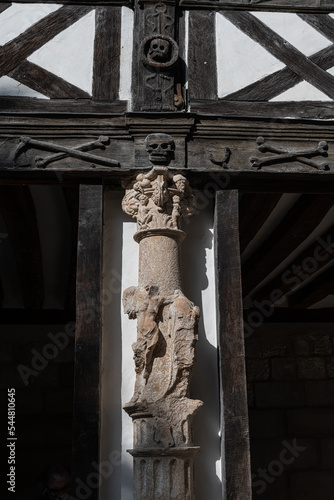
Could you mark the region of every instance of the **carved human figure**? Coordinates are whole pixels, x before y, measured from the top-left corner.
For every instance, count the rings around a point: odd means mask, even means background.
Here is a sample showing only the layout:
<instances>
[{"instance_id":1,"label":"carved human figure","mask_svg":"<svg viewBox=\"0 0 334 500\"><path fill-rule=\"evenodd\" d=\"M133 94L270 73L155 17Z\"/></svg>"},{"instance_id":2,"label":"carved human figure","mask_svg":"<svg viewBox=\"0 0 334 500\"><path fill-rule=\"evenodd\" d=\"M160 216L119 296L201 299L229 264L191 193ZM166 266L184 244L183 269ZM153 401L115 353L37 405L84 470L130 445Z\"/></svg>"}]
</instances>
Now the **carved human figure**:
<instances>
[{"instance_id":1,"label":"carved human figure","mask_svg":"<svg viewBox=\"0 0 334 500\"><path fill-rule=\"evenodd\" d=\"M171 298L167 298L159 296L159 289L155 286L149 285L144 288L138 287L131 287L125 290L123 296L123 304L125 313L132 319L137 318L137 340L132 346L134 354L136 377L134 395L130 403L134 403L140 400L144 388L152 370L153 356L155 348L158 342L160 333L157 321L157 316L161 306L170 302Z\"/></svg>"}]
</instances>

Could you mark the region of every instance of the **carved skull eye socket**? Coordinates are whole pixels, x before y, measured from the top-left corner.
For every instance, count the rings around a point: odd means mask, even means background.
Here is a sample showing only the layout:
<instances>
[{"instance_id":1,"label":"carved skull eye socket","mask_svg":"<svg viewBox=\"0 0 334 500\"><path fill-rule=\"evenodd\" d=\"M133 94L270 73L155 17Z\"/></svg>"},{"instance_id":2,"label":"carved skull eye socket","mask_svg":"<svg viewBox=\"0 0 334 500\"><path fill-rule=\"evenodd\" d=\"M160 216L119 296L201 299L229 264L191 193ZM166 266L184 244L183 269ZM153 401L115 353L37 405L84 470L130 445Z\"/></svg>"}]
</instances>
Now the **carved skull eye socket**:
<instances>
[{"instance_id":1,"label":"carved skull eye socket","mask_svg":"<svg viewBox=\"0 0 334 500\"><path fill-rule=\"evenodd\" d=\"M153 44L152 47L155 51L158 47L158 44Z\"/></svg>"},{"instance_id":2,"label":"carved skull eye socket","mask_svg":"<svg viewBox=\"0 0 334 500\"><path fill-rule=\"evenodd\" d=\"M158 144L152 144L149 146L153 149L157 149L158 148Z\"/></svg>"},{"instance_id":3,"label":"carved skull eye socket","mask_svg":"<svg viewBox=\"0 0 334 500\"><path fill-rule=\"evenodd\" d=\"M162 51L166 50L165 49L164 45L160 45L160 50Z\"/></svg>"},{"instance_id":4,"label":"carved skull eye socket","mask_svg":"<svg viewBox=\"0 0 334 500\"><path fill-rule=\"evenodd\" d=\"M167 148L168 150L168 144L166 143L162 143L161 146L161 148L166 150Z\"/></svg>"}]
</instances>

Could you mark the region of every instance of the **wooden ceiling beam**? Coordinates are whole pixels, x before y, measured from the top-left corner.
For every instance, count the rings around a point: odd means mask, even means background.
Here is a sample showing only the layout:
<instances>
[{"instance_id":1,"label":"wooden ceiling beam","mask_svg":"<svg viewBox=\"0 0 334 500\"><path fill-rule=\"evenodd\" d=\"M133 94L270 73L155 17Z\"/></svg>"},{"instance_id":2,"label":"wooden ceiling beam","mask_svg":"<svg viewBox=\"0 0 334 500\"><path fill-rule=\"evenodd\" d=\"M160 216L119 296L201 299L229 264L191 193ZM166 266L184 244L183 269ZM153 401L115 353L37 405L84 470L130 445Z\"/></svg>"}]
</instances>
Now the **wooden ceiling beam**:
<instances>
[{"instance_id":1,"label":"wooden ceiling beam","mask_svg":"<svg viewBox=\"0 0 334 500\"><path fill-rule=\"evenodd\" d=\"M296 258L293 263L288 265L279 275L273 279L264 287L257 292L253 298L260 302L264 300L272 300L273 292L279 290L281 293L281 297L293 290L302 283L308 280L330 262L334 260L334 225L331 228L320 236L301 253Z\"/></svg>"},{"instance_id":2,"label":"wooden ceiling beam","mask_svg":"<svg viewBox=\"0 0 334 500\"><path fill-rule=\"evenodd\" d=\"M256 286L264 280L280 264L308 237L319 224L334 204L334 199L333 195L302 195L288 212L281 222L272 232L261 246L250 257L244 264L243 269L243 290L244 296L248 296Z\"/></svg>"},{"instance_id":3,"label":"wooden ceiling beam","mask_svg":"<svg viewBox=\"0 0 334 500\"><path fill-rule=\"evenodd\" d=\"M255 194L248 193L244 193L240 201L239 212L240 216L239 221L240 250L242 254L252 240L268 218L281 198L284 193L259 193Z\"/></svg>"},{"instance_id":4,"label":"wooden ceiling beam","mask_svg":"<svg viewBox=\"0 0 334 500\"><path fill-rule=\"evenodd\" d=\"M330 295L334 295L334 265L331 268L324 271L308 284L298 290L289 297L289 306L293 308L308 308L324 299Z\"/></svg>"}]
</instances>

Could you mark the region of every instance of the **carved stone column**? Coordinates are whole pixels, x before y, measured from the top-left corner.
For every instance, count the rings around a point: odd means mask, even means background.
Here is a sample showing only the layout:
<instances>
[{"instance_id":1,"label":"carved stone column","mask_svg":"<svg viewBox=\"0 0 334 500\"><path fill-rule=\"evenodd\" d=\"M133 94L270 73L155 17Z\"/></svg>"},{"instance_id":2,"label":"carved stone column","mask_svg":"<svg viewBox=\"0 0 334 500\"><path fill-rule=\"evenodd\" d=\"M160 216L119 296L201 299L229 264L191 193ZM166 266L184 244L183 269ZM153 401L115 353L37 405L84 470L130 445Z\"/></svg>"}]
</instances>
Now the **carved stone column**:
<instances>
[{"instance_id":1,"label":"carved stone column","mask_svg":"<svg viewBox=\"0 0 334 500\"><path fill-rule=\"evenodd\" d=\"M128 451L134 456L134 500L168 499L185 500L194 500L193 477L193 459L198 447L192 446L191 417L201 405L202 401L189 399L189 383L194 361L194 349L197 338L197 326L200 310L182 293L179 248L185 234L180 228L181 217L194 215L195 200L187 180L183 175L172 173L167 167L175 148L172 138L165 134L151 134L146 139L146 147L154 166L147 174L140 173L128 187L122 204L123 210L137 220L137 231L134 237L140 246L138 287L133 286L124 291L123 300L124 309L131 319L137 319L137 341L133 344L136 378L133 398L123 407L133 420L134 430L134 449Z\"/></svg>"}]
</instances>

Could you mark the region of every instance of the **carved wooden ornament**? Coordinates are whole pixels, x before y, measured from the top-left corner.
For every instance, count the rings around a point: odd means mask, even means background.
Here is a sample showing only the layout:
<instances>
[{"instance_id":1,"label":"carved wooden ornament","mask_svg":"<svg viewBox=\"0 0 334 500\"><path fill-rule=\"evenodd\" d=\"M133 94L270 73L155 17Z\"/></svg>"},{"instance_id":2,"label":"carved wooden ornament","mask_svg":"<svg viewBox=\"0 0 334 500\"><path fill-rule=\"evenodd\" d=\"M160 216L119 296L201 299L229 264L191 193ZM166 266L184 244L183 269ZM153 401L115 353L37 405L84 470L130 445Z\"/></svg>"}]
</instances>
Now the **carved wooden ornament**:
<instances>
[{"instance_id":1,"label":"carved wooden ornament","mask_svg":"<svg viewBox=\"0 0 334 500\"><path fill-rule=\"evenodd\" d=\"M197 339L197 326L200 310L182 293L179 253L179 245L186 235L180 228L181 218L195 214L195 200L188 182L184 175L171 173L167 167L173 153L174 145L172 138L165 134L152 134L146 138L146 148L154 166L147 174L139 173L128 187L122 203L123 210L137 220L137 231L134 237L140 246L138 287L133 286L125 290L123 296L124 311L132 319L137 319L137 340L133 345L136 378L133 397L123 408L132 417L134 425L134 449L130 451L134 457L134 485L135 499L149 500L154 498L183 500L194 498L193 487L193 457L198 448L192 445L191 419L194 413L202 405L202 401L189 399L189 383L194 361L194 350Z\"/></svg>"}]
</instances>

